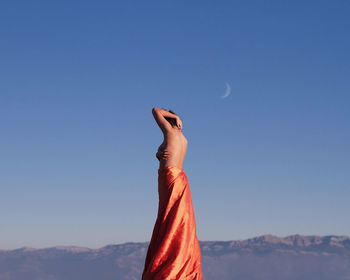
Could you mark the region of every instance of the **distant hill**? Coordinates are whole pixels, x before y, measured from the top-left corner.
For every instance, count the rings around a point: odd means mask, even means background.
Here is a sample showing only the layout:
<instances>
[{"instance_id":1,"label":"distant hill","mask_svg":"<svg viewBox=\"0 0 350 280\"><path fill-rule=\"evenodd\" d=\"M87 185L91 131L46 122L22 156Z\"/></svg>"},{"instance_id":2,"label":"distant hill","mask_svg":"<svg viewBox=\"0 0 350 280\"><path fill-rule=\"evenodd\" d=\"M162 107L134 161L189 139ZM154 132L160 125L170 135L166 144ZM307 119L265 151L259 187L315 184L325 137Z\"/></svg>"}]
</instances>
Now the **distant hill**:
<instances>
[{"instance_id":1,"label":"distant hill","mask_svg":"<svg viewBox=\"0 0 350 280\"><path fill-rule=\"evenodd\" d=\"M202 261L204 280L313 280L350 280L350 237L342 236L310 236L294 235L283 238L271 235L265 235L245 240L237 241L201 241ZM93 249L70 246L64 246L41 249L36 249L25 247L13 250L0 250L0 280L140 280L148 243L127 243L118 245L110 245L97 249Z\"/></svg>"}]
</instances>

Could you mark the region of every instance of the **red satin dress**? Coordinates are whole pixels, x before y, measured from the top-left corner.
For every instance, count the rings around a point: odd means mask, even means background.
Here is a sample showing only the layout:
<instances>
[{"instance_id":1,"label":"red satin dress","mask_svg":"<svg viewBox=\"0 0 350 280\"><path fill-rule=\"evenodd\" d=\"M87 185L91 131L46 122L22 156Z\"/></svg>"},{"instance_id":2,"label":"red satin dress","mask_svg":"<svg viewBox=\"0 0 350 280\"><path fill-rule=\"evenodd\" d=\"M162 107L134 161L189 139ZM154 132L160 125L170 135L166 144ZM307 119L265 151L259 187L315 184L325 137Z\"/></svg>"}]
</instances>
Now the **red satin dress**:
<instances>
[{"instance_id":1,"label":"red satin dress","mask_svg":"<svg viewBox=\"0 0 350 280\"><path fill-rule=\"evenodd\" d=\"M158 214L147 253L144 270L142 276L142 280L202 280L201 261L201 254L199 244L196 233L195 219L188 180L183 169L175 166L170 166L158 169L158 187L159 199Z\"/></svg>"}]
</instances>

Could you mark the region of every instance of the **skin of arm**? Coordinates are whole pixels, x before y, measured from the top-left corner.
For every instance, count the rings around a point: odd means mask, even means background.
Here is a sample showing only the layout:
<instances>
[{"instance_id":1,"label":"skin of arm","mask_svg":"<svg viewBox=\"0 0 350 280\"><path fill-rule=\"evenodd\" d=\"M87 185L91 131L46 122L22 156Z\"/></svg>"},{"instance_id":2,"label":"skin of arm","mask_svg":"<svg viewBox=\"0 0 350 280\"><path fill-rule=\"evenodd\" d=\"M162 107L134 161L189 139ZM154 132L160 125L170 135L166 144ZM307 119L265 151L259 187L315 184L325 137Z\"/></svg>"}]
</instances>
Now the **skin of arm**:
<instances>
[{"instance_id":1,"label":"skin of arm","mask_svg":"<svg viewBox=\"0 0 350 280\"><path fill-rule=\"evenodd\" d=\"M169 122L164 117L173 118L176 120L177 125L179 129L182 129L182 123L179 117L176 115L170 112L163 109L154 107L153 109L152 107L152 113L157 123L165 135L166 134L172 131L172 127Z\"/></svg>"},{"instance_id":2,"label":"skin of arm","mask_svg":"<svg viewBox=\"0 0 350 280\"><path fill-rule=\"evenodd\" d=\"M154 107L152 110L152 112L153 114L153 111L160 112L164 117L177 118L178 116L166 110L159 108Z\"/></svg>"}]
</instances>

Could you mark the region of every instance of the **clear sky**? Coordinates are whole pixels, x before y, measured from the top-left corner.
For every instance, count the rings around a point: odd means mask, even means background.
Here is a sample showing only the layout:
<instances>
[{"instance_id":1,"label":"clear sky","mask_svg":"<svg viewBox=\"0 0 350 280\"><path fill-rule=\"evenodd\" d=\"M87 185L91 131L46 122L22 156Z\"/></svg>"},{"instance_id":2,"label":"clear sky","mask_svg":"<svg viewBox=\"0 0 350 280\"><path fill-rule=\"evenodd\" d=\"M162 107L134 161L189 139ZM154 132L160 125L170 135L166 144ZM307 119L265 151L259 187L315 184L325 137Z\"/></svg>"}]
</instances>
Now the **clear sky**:
<instances>
[{"instance_id":1,"label":"clear sky","mask_svg":"<svg viewBox=\"0 0 350 280\"><path fill-rule=\"evenodd\" d=\"M243 239L268 233L283 236L293 234L350 235L350 78L350 1L2 1L0 11L0 248L5 249L27 246L39 248L58 245L75 245L95 248L114 243L148 241L151 236L158 208L156 151L163 139L151 113L152 107L162 107L174 110L183 120L183 132L189 141L184 166L190 184L197 225L197 232L199 240L222 240ZM230 96L223 98L226 82L233 88Z\"/></svg>"}]
</instances>

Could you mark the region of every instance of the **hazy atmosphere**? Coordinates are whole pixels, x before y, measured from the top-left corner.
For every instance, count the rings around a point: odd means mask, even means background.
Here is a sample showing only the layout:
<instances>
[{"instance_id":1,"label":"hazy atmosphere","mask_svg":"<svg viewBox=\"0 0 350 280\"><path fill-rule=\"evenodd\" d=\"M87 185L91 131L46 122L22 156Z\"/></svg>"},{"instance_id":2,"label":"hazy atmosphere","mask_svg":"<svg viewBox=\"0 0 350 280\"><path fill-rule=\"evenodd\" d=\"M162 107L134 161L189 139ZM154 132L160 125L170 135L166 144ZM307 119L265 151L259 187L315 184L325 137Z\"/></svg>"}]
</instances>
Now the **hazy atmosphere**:
<instances>
[{"instance_id":1,"label":"hazy atmosphere","mask_svg":"<svg viewBox=\"0 0 350 280\"><path fill-rule=\"evenodd\" d=\"M284 236L293 234L314 235L350 235L350 78L350 17L350 2L345 1L93 1L5 1L0 4L0 191L1 234L0 249L12 249L24 246L39 248L61 245L73 245L94 248L131 241L144 242L150 240L158 206L157 179L158 162L155 155L163 137L150 112L154 106L171 109L181 117L188 146L184 167L190 184L199 240L237 240L265 234Z\"/></svg>"}]
</instances>

